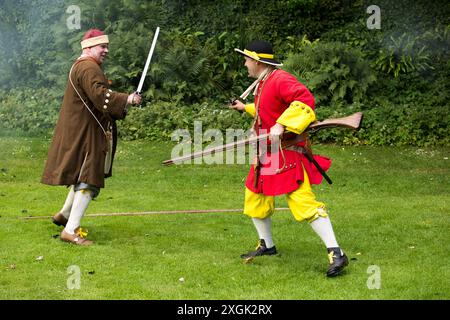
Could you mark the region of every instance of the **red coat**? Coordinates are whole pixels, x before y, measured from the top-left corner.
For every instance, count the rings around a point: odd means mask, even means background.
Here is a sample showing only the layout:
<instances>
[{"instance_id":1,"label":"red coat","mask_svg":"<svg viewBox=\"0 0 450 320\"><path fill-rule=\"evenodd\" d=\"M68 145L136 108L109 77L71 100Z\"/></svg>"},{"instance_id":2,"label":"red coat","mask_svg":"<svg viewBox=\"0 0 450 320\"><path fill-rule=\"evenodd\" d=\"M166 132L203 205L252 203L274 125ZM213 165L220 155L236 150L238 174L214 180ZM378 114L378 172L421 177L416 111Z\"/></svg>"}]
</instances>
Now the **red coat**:
<instances>
[{"instance_id":1,"label":"red coat","mask_svg":"<svg viewBox=\"0 0 450 320\"><path fill-rule=\"evenodd\" d=\"M303 172L303 165L308 175L311 184L320 184L322 180L322 176L313 164L307 160L303 154L296 151L288 150L283 150L283 154L280 152L270 154L270 147L267 147L268 151L262 160L259 178L256 188L254 182L254 166L252 165L246 181L246 187L256 193L261 193L272 196L290 193L296 190L304 179ZM282 70L275 70L267 79L259 84L258 92L255 96L255 105L259 107L259 115L261 120L260 129L264 130L264 133L269 133L272 126L275 125L277 120L290 105L294 101L298 101L302 102L310 107L314 110L315 105L314 98L310 91L292 75ZM331 160L325 157L315 155L314 158L325 171L328 170L331 164ZM278 160L278 164L271 169L271 162ZM301 147L304 143L299 144Z\"/></svg>"}]
</instances>

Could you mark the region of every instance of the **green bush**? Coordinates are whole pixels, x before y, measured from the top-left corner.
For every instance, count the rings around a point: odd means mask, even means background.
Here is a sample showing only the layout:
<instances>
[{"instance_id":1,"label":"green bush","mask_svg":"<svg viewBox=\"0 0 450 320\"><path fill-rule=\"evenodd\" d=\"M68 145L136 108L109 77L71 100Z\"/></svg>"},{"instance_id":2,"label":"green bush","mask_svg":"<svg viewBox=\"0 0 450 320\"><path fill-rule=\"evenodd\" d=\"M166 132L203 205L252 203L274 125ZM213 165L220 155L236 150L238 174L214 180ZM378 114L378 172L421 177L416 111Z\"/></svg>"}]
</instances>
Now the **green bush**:
<instances>
[{"instance_id":1,"label":"green bush","mask_svg":"<svg viewBox=\"0 0 450 320\"><path fill-rule=\"evenodd\" d=\"M0 91L0 129L23 132L30 135L50 135L54 129L71 62L80 54L79 42L83 32L92 27L102 28L110 35L110 54L104 66L107 77L113 81L113 90L131 92L136 89L155 28L160 25L161 32L143 90L145 108L131 110L127 118L119 123L121 137L127 139L169 139L175 129L193 130L194 121L202 121L203 130L214 127L224 131L229 128L244 129L249 127L252 118L226 109L226 100L239 95L251 83L241 57L232 48L243 48L248 42L257 38L272 42L278 59L285 63L285 68L311 89L316 98L318 119L343 116L362 109L365 115L364 127L358 132L339 129L321 131L313 137L318 141L346 144L449 145L450 47L449 7L420 0L413 2L380 0L378 4L382 10L381 30L367 30L367 1L358 1L344 4L334 1L286 0L264 3L226 0L208 3L204 1L132 1L124 0L95 2L80 0L82 30L69 30L66 26L68 0L38 0L32 7L24 5L26 1L21 0L16 3L7 2L0 12L0 87L10 91ZM405 9L412 13L404 16Z\"/></svg>"},{"instance_id":2,"label":"green bush","mask_svg":"<svg viewBox=\"0 0 450 320\"><path fill-rule=\"evenodd\" d=\"M246 130L250 125L252 118L245 114L241 114L233 110L228 109L225 104L210 103L192 104L158 101L160 102L148 103L143 108L131 108L128 115L124 121L119 122L119 133L122 138L130 140L138 139L159 140L170 140L173 132L179 129L187 129L193 136L194 124L195 121L201 121L203 131L210 129L220 129L223 133L227 129L242 129Z\"/></svg>"},{"instance_id":3,"label":"green bush","mask_svg":"<svg viewBox=\"0 0 450 320\"><path fill-rule=\"evenodd\" d=\"M423 106L419 101L409 103L397 104L382 98L372 102L370 106L359 104L353 104L345 107L319 107L316 112L318 119L334 118L346 116L353 112L362 111L364 115L361 129L357 131L339 128L319 131L313 137L314 142L331 143L335 143L347 145L361 144L364 145L390 145L395 146L408 145L423 146L427 147L432 146L446 146L450 145L450 104L443 105L432 108Z\"/></svg>"},{"instance_id":4,"label":"green bush","mask_svg":"<svg viewBox=\"0 0 450 320\"><path fill-rule=\"evenodd\" d=\"M0 92L0 130L17 131L31 135L50 135L53 131L56 122L58 117L59 110L62 100L62 95L57 93L53 90L45 88L38 89L28 89L5 91Z\"/></svg>"},{"instance_id":5,"label":"green bush","mask_svg":"<svg viewBox=\"0 0 450 320\"><path fill-rule=\"evenodd\" d=\"M370 86L376 79L370 68L369 63L362 57L362 53L357 49L347 47L345 44L332 42L326 43L319 41L312 45L305 45L299 54L291 54L285 62L285 69L298 77L309 89L313 91L317 104L346 103L361 102L365 96Z\"/></svg>"},{"instance_id":6,"label":"green bush","mask_svg":"<svg viewBox=\"0 0 450 320\"><path fill-rule=\"evenodd\" d=\"M395 38L391 35L390 41L387 47L380 50L379 55L373 63L375 69L386 75L392 75L397 78L401 74L425 71L432 69L430 54L429 54L426 45L419 45L419 37L415 37L404 33L399 37Z\"/></svg>"}]
</instances>

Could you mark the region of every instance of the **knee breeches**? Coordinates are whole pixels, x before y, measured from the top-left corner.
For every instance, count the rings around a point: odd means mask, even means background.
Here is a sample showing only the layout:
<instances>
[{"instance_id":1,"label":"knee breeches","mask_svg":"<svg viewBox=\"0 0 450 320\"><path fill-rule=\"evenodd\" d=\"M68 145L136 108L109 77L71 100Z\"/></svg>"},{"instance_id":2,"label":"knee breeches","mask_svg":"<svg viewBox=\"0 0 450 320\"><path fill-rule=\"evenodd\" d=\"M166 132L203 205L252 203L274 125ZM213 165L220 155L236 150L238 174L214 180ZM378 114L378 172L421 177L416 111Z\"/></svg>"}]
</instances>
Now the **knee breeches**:
<instances>
[{"instance_id":1,"label":"knee breeches","mask_svg":"<svg viewBox=\"0 0 450 320\"><path fill-rule=\"evenodd\" d=\"M317 201L313 192L306 173L304 170L304 180L301 184L298 189L286 195L288 205L294 217L297 221L301 221L305 220L311 222L318 218L319 216L326 217L327 215L324 203ZM246 188L245 195L244 214L245 214L253 218L265 219L273 214L275 206L274 196L268 196L261 194L257 194Z\"/></svg>"}]
</instances>

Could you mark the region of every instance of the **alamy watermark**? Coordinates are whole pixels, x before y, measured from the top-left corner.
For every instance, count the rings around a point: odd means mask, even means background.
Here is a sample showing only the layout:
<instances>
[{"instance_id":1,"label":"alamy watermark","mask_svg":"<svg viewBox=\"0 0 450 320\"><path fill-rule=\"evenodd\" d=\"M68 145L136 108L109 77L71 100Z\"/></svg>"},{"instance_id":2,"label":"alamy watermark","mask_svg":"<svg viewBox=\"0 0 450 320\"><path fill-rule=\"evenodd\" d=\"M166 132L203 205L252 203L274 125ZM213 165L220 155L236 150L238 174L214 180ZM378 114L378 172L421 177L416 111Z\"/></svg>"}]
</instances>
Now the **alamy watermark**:
<instances>
[{"instance_id":1,"label":"alamy watermark","mask_svg":"<svg viewBox=\"0 0 450 320\"><path fill-rule=\"evenodd\" d=\"M69 30L80 30L81 28L81 10L79 6L75 5L70 5L65 12L71 15L66 19L66 25Z\"/></svg>"},{"instance_id":2,"label":"alamy watermark","mask_svg":"<svg viewBox=\"0 0 450 320\"><path fill-rule=\"evenodd\" d=\"M257 154L256 150L259 150L259 162L262 166L261 173L266 174L275 173L278 168L279 170L280 156L265 157L268 154L274 154L279 151L280 141L270 141L270 139L263 139L258 142L254 139L252 143L243 143L236 147L235 143L256 137L252 130L234 129L226 129L225 136L221 130L217 129L209 129L203 131L202 121L194 121L193 137L187 129L177 129L171 134L171 139L178 143L172 148L171 155L172 160L177 159L173 164L229 164L227 165L237 164L254 163ZM267 135L269 131L263 129L259 131L259 136ZM191 159L188 157L193 154L199 154ZM210 144L204 146L205 142ZM212 150L217 150L214 152L209 152Z\"/></svg>"},{"instance_id":3,"label":"alamy watermark","mask_svg":"<svg viewBox=\"0 0 450 320\"><path fill-rule=\"evenodd\" d=\"M367 269L367 274L371 274L370 275L367 280L366 284L368 289L372 290L375 289L380 289L381 287L381 269L379 266L375 265L370 265Z\"/></svg>"},{"instance_id":4,"label":"alamy watermark","mask_svg":"<svg viewBox=\"0 0 450 320\"><path fill-rule=\"evenodd\" d=\"M67 287L69 290L80 289L81 283L81 271L79 266L75 265L70 265L67 269L67 274L69 275L66 282Z\"/></svg>"},{"instance_id":5,"label":"alamy watermark","mask_svg":"<svg viewBox=\"0 0 450 320\"><path fill-rule=\"evenodd\" d=\"M381 29L381 10L379 6L375 5L371 5L367 8L366 13L371 14L367 20L366 23L368 29L371 30L377 29Z\"/></svg>"}]
</instances>

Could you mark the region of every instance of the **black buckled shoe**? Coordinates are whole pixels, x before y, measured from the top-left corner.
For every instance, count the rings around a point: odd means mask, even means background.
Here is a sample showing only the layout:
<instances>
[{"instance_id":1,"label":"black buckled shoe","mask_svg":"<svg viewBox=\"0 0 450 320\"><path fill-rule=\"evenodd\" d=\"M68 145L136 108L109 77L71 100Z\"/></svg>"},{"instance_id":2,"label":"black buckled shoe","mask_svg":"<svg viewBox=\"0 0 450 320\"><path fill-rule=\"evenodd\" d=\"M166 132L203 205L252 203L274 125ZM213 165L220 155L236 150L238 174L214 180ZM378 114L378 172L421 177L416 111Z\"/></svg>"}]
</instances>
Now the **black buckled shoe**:
<instances>
[{"instance_id":1,"label":"black buckled shoe","mask_svg":"<svg viewBox=\"0 0 450 320\"><path fill-rule=\"evenodd\" d=\"M327 276L330 277L334 277L340 274L343 270L348 264L348 259L344 252L341 255L341 249L339 248L328 248L328 256L330 264L327 272Z\"/></svg>"},{"instance_id":2,"label":"black buckled shoe","mask_svg":"<svg viewBox=\"0 0 450 320\"><path fill-rule=\"evenodd\" d=\"M63 226L65 227L68 221L68 219L64 217L61 213L57 212L52 218L52 222L56 225L59 226Z\"/></svg>"},{"instance_id":3,"label":"black buckled shoe","mask_svg":"<svg viewBox=\"0 0 450 320\"><path fill-rule=\"evenodd\" d=\"M273 255L277 254L277 251L275 246L271 247L272 248L267 248L264 240L260 239L257 246L255 251L251 251L247 253L241 255L241 258L246 260L244 261L248 262L251 261L254 257L258 256L267 255Z\"/></svg>"}]
</instances>

